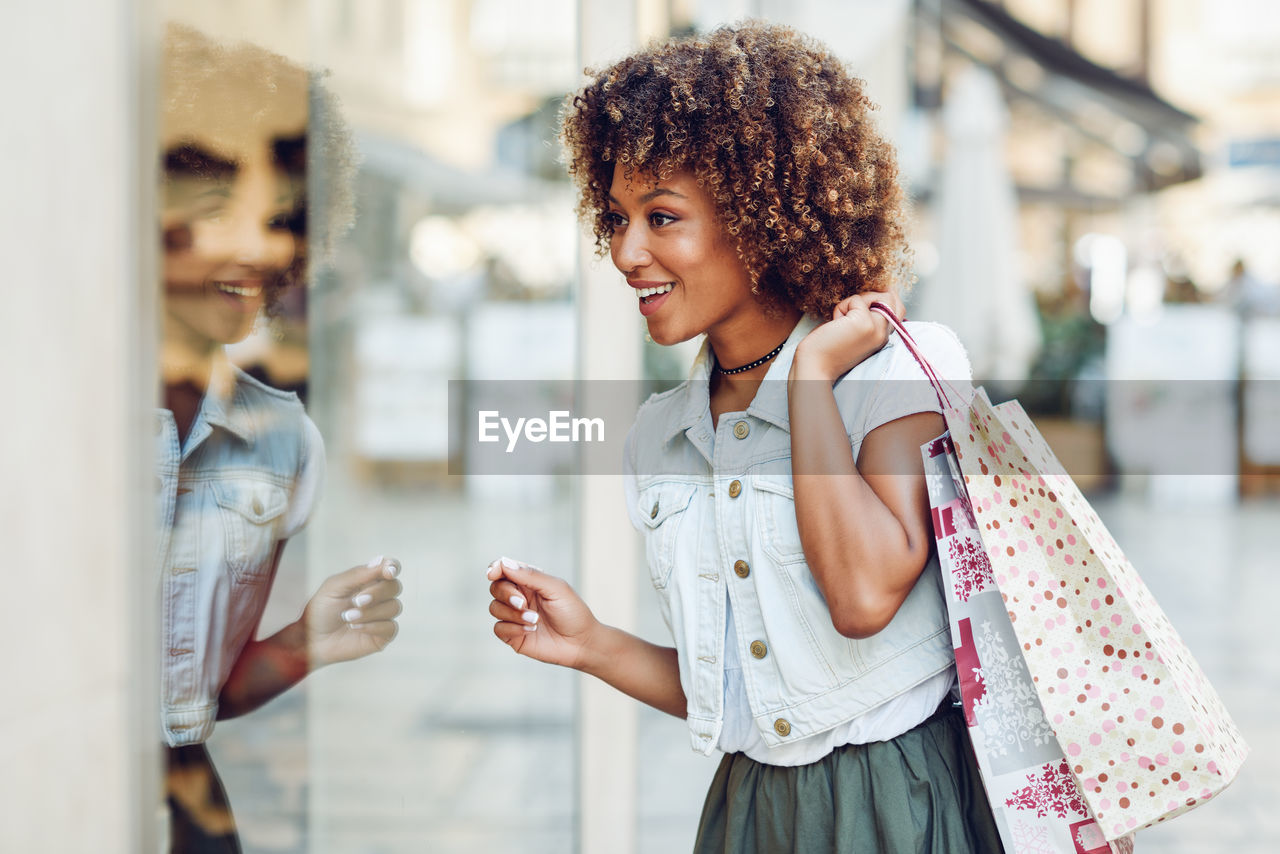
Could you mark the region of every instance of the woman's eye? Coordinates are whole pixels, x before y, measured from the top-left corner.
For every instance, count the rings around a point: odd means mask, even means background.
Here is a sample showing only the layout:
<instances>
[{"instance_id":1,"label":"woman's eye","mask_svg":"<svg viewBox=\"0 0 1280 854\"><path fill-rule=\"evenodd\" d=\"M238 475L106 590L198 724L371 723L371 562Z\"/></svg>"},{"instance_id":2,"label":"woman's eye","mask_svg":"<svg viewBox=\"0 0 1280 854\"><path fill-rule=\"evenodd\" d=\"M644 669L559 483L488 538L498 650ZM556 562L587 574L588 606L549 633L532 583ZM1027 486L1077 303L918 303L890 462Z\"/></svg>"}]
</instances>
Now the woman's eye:
<instances>
[{"instance_id":1,"label":"woman's eye","mask_svg":"<svg viewBox=\"0 0 1280 854\"><path fill-rule=\"evenodd\" d=\"M676 221L675 217L669 214L660 212L655 212L649 215L650 224L654 227L661 227Z\"/></svg>"},{"instance_id":2,"label":"woman's eye","mask_svg":"<svg viewBox=\"0 0 1280 854\"><path fill-rule=\"evenodd\" d=\"M626 219L620 214L613 212L606 212L603 217L604 224L611 230L616 230L626 225Z\"/></svg>"},{"instance_id":3,"label":"woman's eye","mask_svg":"<svg viewBox=\"0 0 1280 854\"><path fill-rule=\"evenodd\" d=\"M221 204L205 206L197 210L195 214L195 218L211 223L218 224L223 223L225 216L225 207Z\"/></svg>"}]
</instances>

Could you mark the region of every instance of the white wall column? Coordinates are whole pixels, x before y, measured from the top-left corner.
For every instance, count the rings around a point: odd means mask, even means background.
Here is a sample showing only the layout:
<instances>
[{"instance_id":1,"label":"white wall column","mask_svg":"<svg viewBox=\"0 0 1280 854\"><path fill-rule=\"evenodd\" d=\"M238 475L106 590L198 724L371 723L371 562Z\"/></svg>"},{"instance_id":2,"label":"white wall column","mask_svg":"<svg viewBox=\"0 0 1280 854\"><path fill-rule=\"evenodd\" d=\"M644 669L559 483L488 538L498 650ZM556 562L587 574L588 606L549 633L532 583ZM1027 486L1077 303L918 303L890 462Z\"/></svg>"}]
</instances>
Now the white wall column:
<instances>
[{"instance_id":1,"label":"white wall column","mask_svg":"<svg viewBox=\"0 0 1280 854\"><path fill-rule=\"evenodd\" d=\"M631 854L636 850L637 762L637 702L594 679L582 679L579 706L579 851ZM621 478L616 474L588 474L578 480L579 590L601 619L630 631L635 630L638 561L634 534L623 508ZM580 325L578 362L580 380L619 380L607 393L603 383L584 382L584 397L605 393L614 398L622 388L636 388L643 375L641 342L642 322L609 258L597 259L590 238L580 239L580 283L577 296ZM599 68L626 55L648 39L667 34L666 3L652 0L584 0L580 4L580 65ZM616 410L616 399L595 406L590 399L577 402L581 412Z\"/></svg>"},{"instance_id":2,"label":"white wall column","mask_svg":"<svg viewBox=\"0 0 1280 854\"><path fill-rule=\"evenodd\" d=\"M127 854L158 850L159 731L155 688L157 603L151 547L154 516L150 469L156 390L153 350L156 335L154 270L158 242L152 202L155 191L154 92L155 56L151 3L134 0L24 0L6 5L0 35L0 103L6 105L0 157L5 166L0 245L5 270L0 307L0 363L5 371L0 406L0 540L5 547L6 606L0 625L0 806L0 852L84 851Z\"/></svg>"}]
</instances>

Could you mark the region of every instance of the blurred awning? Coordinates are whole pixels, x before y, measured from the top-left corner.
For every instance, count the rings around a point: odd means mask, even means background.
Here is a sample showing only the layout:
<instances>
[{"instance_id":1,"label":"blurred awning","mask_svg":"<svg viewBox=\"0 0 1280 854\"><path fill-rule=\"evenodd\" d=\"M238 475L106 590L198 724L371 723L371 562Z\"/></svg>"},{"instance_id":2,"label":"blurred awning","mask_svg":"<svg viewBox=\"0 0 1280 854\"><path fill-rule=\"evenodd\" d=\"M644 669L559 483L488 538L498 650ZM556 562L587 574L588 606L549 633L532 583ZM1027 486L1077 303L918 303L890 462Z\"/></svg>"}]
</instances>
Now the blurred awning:
<instances>
[{"instance_id":1,"label":"blurred awning","mask_svg":"<svg viewBox=\"0 0 1280 854\"><path fill-rule=\"evenodd\" d=\"M1017 207L1012 181L1004 162L1003 143L1008 117L998 84L989 70L973 65L956 76L943 109L946 152L938 186L935 211L938 236L939 262L936 274L922 284L913 313L919 318L944 320L955 332L967 349L975 378L1015 387L1026 379L1042 341L1034 302L1019 269Z\"/></svg>"},{"instance_id":2,"label":"blurred awning","mask_svg":"<svg viewBox=\"0 0 1280 854\"><path fill-rule=\"evenodd\" d=\"M1160 97L1145 81L1126 77L1089 60L1066 43L1040 33L1011 16L1000 4L981 0L937 0L941 30L948 47L993 71L1009 99L1026 98L1082 135L1105 146L1131 162L1134 175L1133 189L1146 193L1200 177L1203 172L1200 152L1190 136L1199 119ZM961 31L964 24L977 25L1000 43L997 51L977 50ZM1116 199L1082 198L1077 190L1065 184L1061 188L1061 203L1075 201L1090 205L1118 201L1129 193L1118 193Z\"/></svg>"}]
</instances>

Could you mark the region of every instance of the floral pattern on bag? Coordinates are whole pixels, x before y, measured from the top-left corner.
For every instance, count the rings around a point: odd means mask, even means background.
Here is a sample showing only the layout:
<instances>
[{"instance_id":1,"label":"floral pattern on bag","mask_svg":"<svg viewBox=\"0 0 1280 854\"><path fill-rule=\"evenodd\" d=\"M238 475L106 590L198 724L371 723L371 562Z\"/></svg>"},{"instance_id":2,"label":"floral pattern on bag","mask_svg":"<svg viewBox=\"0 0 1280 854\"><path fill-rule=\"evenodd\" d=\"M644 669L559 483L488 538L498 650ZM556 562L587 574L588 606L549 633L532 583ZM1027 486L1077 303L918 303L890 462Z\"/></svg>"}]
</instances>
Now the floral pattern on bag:
<instances>
[{"instance_id":1,"label":"floral pattern on bag","mask_svg":"<svg viewBox=\"0 0 1280 854\"><path fill-rule=\"evenodd\" d=\"M1035 810L1037 817L1044 817L1051 812L1061 819L1069 815L1088 816L1087 808L1064 759L1058 763L1050 763L1043 766L1039 775L1027 775L1028 786L1015 792L1012 797L1006 799L1005 805L1019 809Z\"/></svg>"},{"instance_id":2,"label":"floral pattern on bag","mask_svg":"<svg viewBox=\"0 0 1280 854\"><path fill-rule=\"evenodd\" d=\"M1053 742L1054 732L1043 713L1024 659L1020 656L1010 654L1005 640L997 629L989 623L983 623L975 640L981 668L979 672L983 687L982 699L974 703L975 715L991 749L1002 756L1025 751L1028 746L1043 746Z\"/></svg>"},{"instance_id":3,"label":"floral pattern on bag","mask_svg":"<svg viewBox=\"0 0 1280 854\"><path fill-rule=\"evenodd\" d=\"M952 577L956 598L966 603L973 594L981 592L994 583L991 564L980 543L968 537L954 537L947 544L948 555L953 567Z\"/></svg>"}]
</instances>

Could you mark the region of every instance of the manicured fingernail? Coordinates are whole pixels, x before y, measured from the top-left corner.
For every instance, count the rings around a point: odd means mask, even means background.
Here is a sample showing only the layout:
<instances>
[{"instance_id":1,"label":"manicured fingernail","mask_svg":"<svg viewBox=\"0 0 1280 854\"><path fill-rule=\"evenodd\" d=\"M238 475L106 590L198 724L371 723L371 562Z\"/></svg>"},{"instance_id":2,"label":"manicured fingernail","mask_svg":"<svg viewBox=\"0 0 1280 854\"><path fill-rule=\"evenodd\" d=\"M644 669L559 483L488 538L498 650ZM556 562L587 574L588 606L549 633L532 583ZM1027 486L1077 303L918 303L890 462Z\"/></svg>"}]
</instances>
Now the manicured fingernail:
<instances>
[{"instance_id":1,"label":"manicured fingernail","mask_svg":"<svg viewBox=\"0 0 1280 854\"><path fill-rule=\"evenodd\" d=\"M397 561L392 560L391 562L387 563L383 570L387 578L392 579L396 578L399 575L401 568Z\"/></svg>"},{"instance_id":2,"label":"manicured fingernail","mask_svg":"<svg viewBox=\"0 0 1280 854\"><path fill-rule=\"evenodd\" d=\"M510 597L509 601L514 608L521 610L525 607L526 601L523 597L517 594Z\"/></svg>"},{"instance_id":3,"label":"manicured fingernail","mask_svg":"<svg viewBox=\"0 0 1280 854\"><path fill-rule=\"evenodd\" d=\"M504 568L511 570L515 570L519 568L518 563L512 559L503 556L500 561Z\"/></svg>"},{"instance_id":4,"label":"manicured fingernail","mask_svg":"<svg viewBox=\"0 0 1280 854\"><path fill-rule=\"evenodd\" d=\"M361 617L361 611L357 608L353 608L345 611L341 614L343 620L349 623L352 623Z\"/></svg>"},{"instance_id":5,"label":"manicured fingernail","mask_svg":"<svg viewBox=\"0 0 1280 854\"><path fill-rule=\"evenodd\" d=\"M371 603L373 598L371 594L367 593L362 593L352 598L353 604L358 607L362 607Z\"/></svg>"},{"instance_id":6,"label":"manicured fingernail","mask_svg":"<svg viewBox=\"0 0 1280 854\"><path fill-rule=\"evenodd\" d=\"M376 567L382 563L385 558L385 555L380 555L368 561L367 565L370 569Z\"/></svg>"},{"instance_id":7,"label":"manicured fingernail","mask_svg":"<svg viewBox=\"0 0 1280 854\"><path fill-rule=\"evenodd\" d=\"M526 623L535 624L538 622L539 617L538 613L531 610L522 612L522 618Z\"/></svg>"},{"instance_id":8,"label":"manicured fingernail","mask_svg":"<svg viewBox=\"0 0 1280 854\"><path fill-rule=\"evenodd\" d=\"M498 568L499 562L496 560L487 565L486 572L486 577L490 579L496 579L498 576Z\"/></svg>"},{"instance_id":9,"label":"manicured fingernail","mask_svg":"<svg viewBox=\"0 0 1280 854\"><path fill-rule=\"evenodd\" d=\"M536 625L525 625L521 627L527 632L531 632L536 631L537 627Z\"/></svg>"}]
</instances>

